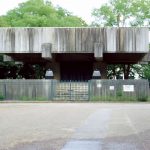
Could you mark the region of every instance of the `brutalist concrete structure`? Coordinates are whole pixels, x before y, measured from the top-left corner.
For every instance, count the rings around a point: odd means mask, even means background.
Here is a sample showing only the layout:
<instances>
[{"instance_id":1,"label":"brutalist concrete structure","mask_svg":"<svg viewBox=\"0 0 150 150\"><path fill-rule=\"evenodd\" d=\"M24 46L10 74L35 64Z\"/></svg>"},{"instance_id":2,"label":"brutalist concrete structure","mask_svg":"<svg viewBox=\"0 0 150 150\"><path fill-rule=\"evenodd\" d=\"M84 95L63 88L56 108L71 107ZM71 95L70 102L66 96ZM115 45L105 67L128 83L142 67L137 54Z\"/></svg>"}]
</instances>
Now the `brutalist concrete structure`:
<instances>
[{"instance_id":1,"label":"brutalist concrete structure","mask_svg":"<svg viewBox=\"0 0 150 150\"><path fill-rule=\"evenodd\" d=\"M101 73L101 78L104 79L106 78L106 70L107 64L117 64L121 63L125 64L144 63L148 62L150 60L149 47L149 39L148 37L149 29L144 27L140 28L80 28L59 28L43 27L41 28L0 28L0 53L5 54L4 61L9 61L13 60L17 62L30 63L40 63L44 64L47 68L51 68L54 73L54 78L60 80L88 80L92 78L92 74L94 69L99 69Z\"/></svg>"}]
</instances>

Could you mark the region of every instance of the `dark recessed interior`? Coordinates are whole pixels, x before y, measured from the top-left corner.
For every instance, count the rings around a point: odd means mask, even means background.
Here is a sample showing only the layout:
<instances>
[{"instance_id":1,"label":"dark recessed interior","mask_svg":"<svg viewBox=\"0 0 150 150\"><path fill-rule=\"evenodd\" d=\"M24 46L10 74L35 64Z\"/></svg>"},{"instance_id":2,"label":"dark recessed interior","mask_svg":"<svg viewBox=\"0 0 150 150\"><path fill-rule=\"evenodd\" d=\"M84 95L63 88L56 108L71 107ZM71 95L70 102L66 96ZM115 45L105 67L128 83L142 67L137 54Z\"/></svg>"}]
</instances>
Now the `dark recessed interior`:
<instances>
[{"instance_id":1,"label":"dark recessed interior","mask_svg":"<svg viewBox=\"0 0 150 150\"><path fill-rule=\"evenodd\" d=\"M61 76L61 80L70 81L70 80L77 81L83 81L90 80L92 77L93 67L93 63L91 62L75 62L71 61L73 62L61 62L60 65Z\"/></svg>"}]
</instances>

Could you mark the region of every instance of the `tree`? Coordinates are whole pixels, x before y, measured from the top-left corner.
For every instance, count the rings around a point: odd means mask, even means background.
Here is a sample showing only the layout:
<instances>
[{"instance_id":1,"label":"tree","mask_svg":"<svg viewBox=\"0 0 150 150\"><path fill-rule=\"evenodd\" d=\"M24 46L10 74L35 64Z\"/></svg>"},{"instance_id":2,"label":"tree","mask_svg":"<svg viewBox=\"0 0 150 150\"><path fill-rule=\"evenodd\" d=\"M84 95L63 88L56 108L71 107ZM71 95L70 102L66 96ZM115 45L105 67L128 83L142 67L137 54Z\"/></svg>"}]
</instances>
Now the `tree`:
<instances>
[{"instance_id":1,"label":"tree","mask_svg":"<svg viewBox=\"0 0 150 150\"><path fill-rule=\"evenodd\" d=\"M18 71L20 68L20 66L15 64L16 63L12 61L8 62L4 62L3 59L3 54L0 54L0 79L9 78L11 78L16 79L18 75Z\"/></svg>"},{"instance_id":2,"label":"tree","mask_svg":"<svg viewBox=\"0 0 150 150\"><path fill-rule=\"evenodd\" d=\"M12 10L8 11L8 12L5 17L9 25L13 27L57 27L66 27L86 26L86 23L80 18L76 16L73 16L71 13L64 9L60 7L55 7L48 1L44 2L44 0L28 0L27 2L19 4L20 5L16 8Z\"/></svg>"},{"instance_id":3,"label":"tree","mask_svg":"<svg viewBox=\"0 0 150 150\"><path fill-rule=\"evenodd\" d=\"M122 26L120 27L129 26L149 26L150 24L150 11L149 7L150 5L150 1L148 0L110 0L110 3L102 5L101 7L93 10L92 14L95 19L95 21L91 24L98 26Z\"/></svg>"},{"instance_id":4,"label":"tree","mask_svg":"<svg viewBox=\"0 0 150 150\"><path fill-rule=\"evenodd\" d=\"M120 78L122 73L123 73L122 67L121 64L117 65L113 64L114 65L108 65L107 68L107 75L109 79L111 79Z\"/></svg>"},{"instance_id":5,"label":"tree","mask_svg":"<svg viewBox=\"0 0 150 150\"><path fill-rule=\"evenodd\" d=\"M119 79L123 79L121 78L127 79L131 79L135 78L135 74L140 70L137 69L141 68L139 66L141 65L126 64L109 64L107 68L107 75L109 79L116 79L114 78Z\"/></svg>"},{"instance_id":6,"label":"tree","mask_svg":"<svg viewBox=\"0 0 150 150\"><path fill-rule=\"evenodd\" d=\"M150 1L148 0L110 0L110 2L101 6L100 8L97 8L93 10L92 14L96 21L92 22L92 26L112 26L116 27L135 26L149 26L150 24L150 11L149 7L150 5ZM117 77L120 74L124 74L124 78L127 79L128 79L130 75L134 75L134 71L138 71L133 69L137 68L133 66L135 65L130 64L126 64L124 65L109 65L108 67L108 76L114 76L114 72ZM113 69L111 70L109 70L109 69Z\"/></svg>"},{"instance_id":7,"label":"tree","mask_svg":"<svg viewBox=\"0 0 150 150\"><path fill-rule=\"evenodd\" d=\"M9 26L7 22L5 17L1 16L0 17L0 27L8 27Z\"/></svg>"},{"instance_id":8,"label":"tree","mask_svg":"<svg viewBox=\"0 0 150 150\"><path fill-rule=\"evenodd\" d=\"M138 74L140 78L142 78L150 80L150 64L144 64L140 65L134 65L134 69Z\"/></svg>"},{"instance_id":9,"label":"tree","mask_svg":"<svg viewBox=\"0 0 150 150\"><path fill-rule=\"evenodd\" d=\"M150 81L150 64L146 65L144 65L143 69L144 69L143 73L144 71L144 78L149 79Z\"/></svg>"}]
</instances>

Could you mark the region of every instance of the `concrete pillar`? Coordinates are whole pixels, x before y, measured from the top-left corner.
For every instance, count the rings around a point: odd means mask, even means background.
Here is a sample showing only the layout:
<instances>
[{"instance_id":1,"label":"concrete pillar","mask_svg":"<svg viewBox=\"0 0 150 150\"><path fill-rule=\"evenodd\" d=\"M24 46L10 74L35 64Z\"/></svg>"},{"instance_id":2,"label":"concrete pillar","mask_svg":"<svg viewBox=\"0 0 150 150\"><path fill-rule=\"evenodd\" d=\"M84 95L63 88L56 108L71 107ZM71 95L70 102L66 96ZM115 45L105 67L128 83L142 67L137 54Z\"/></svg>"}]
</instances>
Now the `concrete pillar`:
<instances>
[{"instance_id":1,"label":"concrete pillar","mask_svg":"<svg viewBox=\"0 0 150 150\"><path fill-rule=\"evenodd\" d=\"M54 78L55 79L60 80L60 63L58 62L54 62L53 64Z\"/></svg>"},{"instance_id":2,"label":"concrete pillar","mask_svg":"<svg viewBox=\"0 0 150 150\"><path fill-rule=\"evenodd\" d=\"M97 69L100 70L101 75L101 79L107 79L107 64L104 62L95 62L93 66L93 70Z\"/></svg>"}]
</instances>

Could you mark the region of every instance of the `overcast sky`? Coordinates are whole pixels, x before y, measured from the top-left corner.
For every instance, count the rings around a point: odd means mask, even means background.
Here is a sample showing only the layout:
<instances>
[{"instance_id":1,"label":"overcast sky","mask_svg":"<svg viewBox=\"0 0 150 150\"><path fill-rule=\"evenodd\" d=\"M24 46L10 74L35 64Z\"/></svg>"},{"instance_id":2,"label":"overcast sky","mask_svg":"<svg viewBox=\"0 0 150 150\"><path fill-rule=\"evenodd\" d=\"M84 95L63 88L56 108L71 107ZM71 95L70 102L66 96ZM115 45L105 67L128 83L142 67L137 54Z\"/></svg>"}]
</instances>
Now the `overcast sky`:
<instances>
[{"instance_id":1,"label":"overcast sky","mask_svg":"<svg viewBox=\"0 0 150 150\"><path fill-rule=\"evenodd\" d=\"M64 8L73 13L73 14L78 16L82 18L88 23L90 23L92 21L91 12L94 8L99 8L102 4L107 2L109 0L51 0L51 1L55 7L56 6L58 5ZM18 3L24 2L28 0L0 0L0 15L6 14L7 11L16 7L17 7Z\"/></svg>"}]
</instances>

